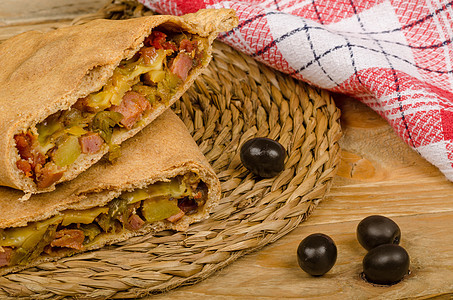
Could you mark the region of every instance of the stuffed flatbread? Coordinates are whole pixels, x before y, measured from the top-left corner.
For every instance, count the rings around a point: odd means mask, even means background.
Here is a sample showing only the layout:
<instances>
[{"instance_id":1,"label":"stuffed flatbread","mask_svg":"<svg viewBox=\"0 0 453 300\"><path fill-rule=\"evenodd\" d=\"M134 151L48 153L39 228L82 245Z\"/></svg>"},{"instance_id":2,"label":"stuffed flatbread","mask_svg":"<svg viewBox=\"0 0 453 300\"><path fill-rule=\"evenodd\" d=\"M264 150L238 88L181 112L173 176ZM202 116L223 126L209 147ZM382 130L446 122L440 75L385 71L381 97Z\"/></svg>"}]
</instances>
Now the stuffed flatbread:
<instances>
[{"instance_id":1,"label":"stuffed flatbread","mask_svg":"<svg viewBox=\"0 0 453 300\"><path fill-rule=\"evenodd\" d=\"M99 248L107 244L125 240L134 236L166 229L185 230L190 224L207 218L211 210L220 199L220 183L214 172L187 131L183 122L169 109L133 138L123 143L123 154L114 165L103 159L72 181L63 183L54 191L32 195L29 200L22 202L17 201L21 191L5 187L0 187L0 274L16 271L46 261L50 261L80 252Z\"/></svg>"},{"instance_id":2,"label":"stuffed flatbread","mask_svg":"<svg viewBox=\"0 0 453 300\"><path fill-rule=\"evenodd\" d=\"M55 189L55 184L73 179L108 152L115 157L120 143L137 133L179 98L210 61L212 42L220 31L228 30L237 25L237 19L233 10L222 9L218 10L204 10L183 16L153 16L127 20L96 20L83 25L62 28L48 33L28 32L10 39L0 45L0 128L0 185L12 187L28 193L46 192Z\"/></svg>"}]
</instances>

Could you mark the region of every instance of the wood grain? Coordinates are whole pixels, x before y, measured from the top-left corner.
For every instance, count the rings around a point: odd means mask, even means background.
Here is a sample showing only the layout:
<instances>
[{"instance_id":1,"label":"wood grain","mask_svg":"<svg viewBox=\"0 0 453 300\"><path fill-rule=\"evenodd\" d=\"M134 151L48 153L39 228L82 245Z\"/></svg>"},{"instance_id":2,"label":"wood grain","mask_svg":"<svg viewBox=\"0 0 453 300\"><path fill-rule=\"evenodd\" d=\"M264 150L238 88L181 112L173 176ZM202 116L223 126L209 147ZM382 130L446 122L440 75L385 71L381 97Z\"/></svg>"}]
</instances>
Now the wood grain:
<instances>
[{"instance_id":1,"label":"wood grain","mask_svg":"<svg viewBox=\"0 0 453 300\"><path fill-rule=\"evenodd\" d=\"M238 261L210 278L194 286L184 287L152 299L183 299L187 297L201 299L222 299L222 297L263 299L268 298L306 298L311 297L331 299L391 299L411 297L424 297L429 295L448 294L453 290L453 272L451 265L453 258L453 247L448 247L453 241L452 229L444 225L453 218L453 212L435 215L425 214L414 216L395 217L394 220L400 225L402 232L402 246L406 248L411 258L411 274L398 284L391 286L376 286L364 281L360 275L362 271L361 262L366 252L358 243L355 237L355 231L358 221L348 221L319 225L310 220L288 235L271 245ZM336 265L324 277L312 277L299 269L295 255L298 244L303 237L316 232L322 232L331 236L337 244L338 256ZM438 244L441 239L444 247ZM433 250L437 253L441 251L438 255L434 255Z\"/></svg>"},{"instance_id":2,"label":"wood grain","mask_svg":"<svg viewBox=\"0 0 453 300\"><path fill-rule=\"evenodd\" d=\"M334 95L335 100L342 113L342 126L344 133L341 143L342 151L341 164L333 185L325 200L321 203L308 220L295 230L273 244L243 258L203 282L151 297L153 299L255 299L286 298L367 299L371 298L384 299L406 298L429 299L453 299L453 183L447 181L441 173L400 140L386 122L369 108L349 97ZM365 253L356 240L355 229L360 219L372 214L383 214L391 217L400 225L402 232L402 244L411 256L411 274L398 284L389 287L375 286L360 279L361 262ZM46 30L68 24L70 19L82 14L93 13L102 6L104 0L64 0L60 1L42 0L29 1L23 0L1 0L0 5L0 40L21 32L34 29ZM339 250L337 262L333 269L323 277L317 278L311 277L298 268L295 252L299 243L306 235L320 231L331 236L335 241Z\"/></svg>"}]
</instances>

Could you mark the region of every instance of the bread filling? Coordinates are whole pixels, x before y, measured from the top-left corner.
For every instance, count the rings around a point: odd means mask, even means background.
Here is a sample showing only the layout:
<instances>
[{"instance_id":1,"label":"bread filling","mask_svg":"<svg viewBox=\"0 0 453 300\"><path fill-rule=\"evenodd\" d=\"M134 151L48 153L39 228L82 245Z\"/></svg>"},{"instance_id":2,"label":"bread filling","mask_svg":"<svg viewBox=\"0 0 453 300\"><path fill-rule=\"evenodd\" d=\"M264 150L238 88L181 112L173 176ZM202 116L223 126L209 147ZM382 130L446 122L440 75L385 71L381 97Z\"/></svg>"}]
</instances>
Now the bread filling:
<instances>
[{"instance_id":1,"label":"bread filling","mask_svg":"<svg viewBox=\"0 0 453 300\"><path fill-rule=\"evenodd\" d=\"M25 265L40 256L49 256L58 255L62 252L77 252L93 246L107 234L118 235L125 232L139 230L148 224L159 221L175 223L185 216L197 213L207 201L208 190L206 185L194 172L183 175L177 176L168 181L158 181L145 188L123 193L105 205L84 210L66 210L46 220L29 223L25 227L9 228L0 231L0 267L6 266Z\"/></svg>"},{"instance_id":2,"label":"bread filling","mask_svg":"<svg viewBox=\"0 0 453 300\"><path fill-rule=\"evenodd\" d=\"M79 99L70 109L57 112L35 126L22 133L16 134L14 138L20 158L16 162L16 166L27 177L32 178L39 188L47 188L62 178L64 172L70 168L82 154L90 155L95 154L108 147L110 153L109 158L113 159L119 155L119 146L112 142L114 136L124 131L130 130L140 125L140 121L159 106L166 105L191 73L200 66L207 58L206 50L208 43L206 39L186 33L165 33L155 29L144 41L144 45L131 59L123 60L114 71L113 75L102 89Z\"/></svg>"}]
</instances>

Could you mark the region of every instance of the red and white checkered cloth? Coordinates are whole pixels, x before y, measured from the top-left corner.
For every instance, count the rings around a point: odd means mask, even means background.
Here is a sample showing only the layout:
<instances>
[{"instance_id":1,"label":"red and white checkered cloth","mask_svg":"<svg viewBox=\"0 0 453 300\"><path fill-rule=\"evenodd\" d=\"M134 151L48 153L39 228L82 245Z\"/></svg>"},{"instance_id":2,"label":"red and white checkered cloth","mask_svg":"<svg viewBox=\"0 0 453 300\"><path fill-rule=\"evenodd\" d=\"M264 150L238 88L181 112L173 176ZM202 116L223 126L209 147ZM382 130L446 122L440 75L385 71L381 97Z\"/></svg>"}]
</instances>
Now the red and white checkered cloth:
<instances>
[{"instance_id":1,"label":"red and white checkered cloth","mask_svg":"<svg viewBox=\"0 0 453 300\"><path fill-rule=\"evenodd\" d=\"M239 18L239 27L220 35L220 39L235 48L276 69L316 86L355 97L373 109L388 121L400 137L411 147L442 171L449 180L453 181L453 8L453 1L431 0L260 0L238 1L204 0L139 0L148 7L160 13L179 15L196 11L202 8L234 8Z\"/></svg>"}]
</instances>

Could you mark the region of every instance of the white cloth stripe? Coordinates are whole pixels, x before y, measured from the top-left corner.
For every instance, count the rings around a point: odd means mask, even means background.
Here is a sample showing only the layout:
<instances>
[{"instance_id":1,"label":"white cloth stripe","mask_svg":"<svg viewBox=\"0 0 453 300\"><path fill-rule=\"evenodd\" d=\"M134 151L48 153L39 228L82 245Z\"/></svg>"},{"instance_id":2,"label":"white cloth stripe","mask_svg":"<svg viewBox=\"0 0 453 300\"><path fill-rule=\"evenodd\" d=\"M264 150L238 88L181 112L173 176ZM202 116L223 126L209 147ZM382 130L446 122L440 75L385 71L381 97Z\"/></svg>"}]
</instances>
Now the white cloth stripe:
<instances>
[{"instance_id":1,"label":"white cloth stripe","mask_svg":"<svg viewBox=\"0 0 453 300\"><path fill-rule=\"evenodd\" d=\"M380 98L378 102L382 105L373 109L377 112L387 112L401 107L405 107L403 111L405 115L411 114L422 111L427 111L437 109L439 109L439 102L435 94L428 92L424 90L407 90L402 92L397 93L397 92L385 96ZM389 119L393 119L401 115L399 114L390 114L386 115ZM398 96L405 100L398 101ZM389 102L393 102L390 105Z\"/></svg>"}]
</instances>

